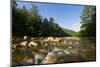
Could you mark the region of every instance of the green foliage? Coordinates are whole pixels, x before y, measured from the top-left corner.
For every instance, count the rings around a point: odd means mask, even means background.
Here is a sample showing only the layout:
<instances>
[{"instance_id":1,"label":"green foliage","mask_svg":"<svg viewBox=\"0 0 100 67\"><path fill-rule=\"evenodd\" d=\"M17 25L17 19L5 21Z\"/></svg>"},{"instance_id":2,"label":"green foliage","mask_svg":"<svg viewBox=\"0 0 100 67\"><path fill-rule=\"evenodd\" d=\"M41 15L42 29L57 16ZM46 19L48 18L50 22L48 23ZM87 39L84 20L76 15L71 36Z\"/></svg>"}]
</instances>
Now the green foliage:
<instances>
[{"instance_id":1,"label":"green foliage","mask_svg":"<svg viewBox=\"0 0 100 67\"><path fill-rule=\"evenodd\" d=\"M78 33L78 36L82 36L85 37L83 36L87 37L90 36L95 37L96 35L96 7L94 6L85 6L85 7L81 16L82 22L81 21L82 24L81 29Z\"/></svg>"},{"instance_id":2,"label":"green foliage","mask_svg":"<svg viewBox=\"0 0 100 67\"><path fill-rule=\"evenodd\" d=\"M50 19L45 18L47 17L43 18L39 13L39 10L37 6L33 4L32 3L32 8L30 9L26 9L26 8L24 5L23 8L17 8L17 5L15 1L14 0L12 7L12 33L13 31L12 35L15 36L24 36L24 35L28 36L32 36L36 37L41 36L42 37L55 36L53 37L57 36L55 37L63 36L61 37L66 36L72 36L68 34L70 33L68 33L63 30L62 29L56 22L52 16Z\"/></svg>"},{"instance_id":3,"label":"green foliage","mask_svg":"<svg viewBox=\"0 0 100 67\"><path fill-rule=\"evenodd\" d=\"M72 36L76 36L77 32L67 29L62 28L64 32L65 32L71 35Z\"/></svg>"}]
</instances>

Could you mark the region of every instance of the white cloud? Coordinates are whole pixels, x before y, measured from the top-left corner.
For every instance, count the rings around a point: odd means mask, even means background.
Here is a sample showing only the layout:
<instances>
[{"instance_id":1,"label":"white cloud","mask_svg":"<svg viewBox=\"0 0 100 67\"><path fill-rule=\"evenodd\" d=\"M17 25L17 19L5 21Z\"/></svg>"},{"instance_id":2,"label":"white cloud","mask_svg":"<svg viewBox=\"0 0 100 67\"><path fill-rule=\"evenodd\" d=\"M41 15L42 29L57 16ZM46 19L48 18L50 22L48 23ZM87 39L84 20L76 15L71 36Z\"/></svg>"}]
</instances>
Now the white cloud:
<instances>
[{"instance_id":1,"label":"white cloud","mask_svg":"<svg viewBox=\"0 0 100 67\"><path fill-rule=\"evenodd\" d=\"M75 23L69 27L68 28L68 29L78 32L80 30L80 26L83 25L79 22L77 22Z\"/></svg>"}]
</instances>

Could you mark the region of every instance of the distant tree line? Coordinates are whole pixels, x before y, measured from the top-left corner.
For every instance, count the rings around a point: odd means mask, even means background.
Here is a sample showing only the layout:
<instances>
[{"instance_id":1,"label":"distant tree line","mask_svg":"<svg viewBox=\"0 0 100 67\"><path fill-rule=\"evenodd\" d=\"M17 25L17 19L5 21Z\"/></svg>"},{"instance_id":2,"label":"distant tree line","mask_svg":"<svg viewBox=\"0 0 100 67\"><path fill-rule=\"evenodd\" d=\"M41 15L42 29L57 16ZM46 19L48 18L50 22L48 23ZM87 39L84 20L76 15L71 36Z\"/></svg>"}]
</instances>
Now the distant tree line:
<instances>
[{"instance_id":1,"label":"distant tree line","mask_svg":"<svg viewBox=\"0 0 100 67\"><path fill-rule=\"evenodd\" d=\"M34 4L32 4L32 8L28 9L24 6L22 7L24 8L17 8L17 4L16 1L12 1L12 35L15 36L25 36L23 35L30 36L36 36L34 37L42 36L40 37L44 36L42 37L52 36L56 37L65 36L72 36L66 32L63 31L61 27L57 24L53 17L52 17L49 19L45 18L47 17L43 18L39 13L39 10L37 6Z\"/></svg>"}]
</instances>

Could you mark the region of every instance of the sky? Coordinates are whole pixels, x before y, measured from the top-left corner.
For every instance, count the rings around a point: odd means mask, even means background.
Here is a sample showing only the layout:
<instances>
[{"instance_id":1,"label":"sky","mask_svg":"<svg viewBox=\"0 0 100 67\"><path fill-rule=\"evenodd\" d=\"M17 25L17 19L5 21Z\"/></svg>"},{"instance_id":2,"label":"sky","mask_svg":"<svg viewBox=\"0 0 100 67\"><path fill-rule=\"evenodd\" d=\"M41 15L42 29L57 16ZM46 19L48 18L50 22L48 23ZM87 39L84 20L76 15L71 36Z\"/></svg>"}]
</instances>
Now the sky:
<instances>
[{"instance_id":1,"label":"sky","mask_svg":"<svg viewBox=\"0 0 100 67\"><path fill-rule=\"evenodd\" d=\"M81 22L80 24L81 20L80 17L84 8L84 5L79 5L65 4L61 4L47 3L38 3L34 2L36 3L32 2L17 2L17 6L18 8L22 8L24 6L28 9L30 9L32 5L32 3L37 5L37 6L39 10L40 16L41 14L44 18L45 17L49 19L51 17L52 17L56 20L54 21L59 24L59 26L64 28L72 30L78 32L80 30Z\"/></svg>"}]
</instances>

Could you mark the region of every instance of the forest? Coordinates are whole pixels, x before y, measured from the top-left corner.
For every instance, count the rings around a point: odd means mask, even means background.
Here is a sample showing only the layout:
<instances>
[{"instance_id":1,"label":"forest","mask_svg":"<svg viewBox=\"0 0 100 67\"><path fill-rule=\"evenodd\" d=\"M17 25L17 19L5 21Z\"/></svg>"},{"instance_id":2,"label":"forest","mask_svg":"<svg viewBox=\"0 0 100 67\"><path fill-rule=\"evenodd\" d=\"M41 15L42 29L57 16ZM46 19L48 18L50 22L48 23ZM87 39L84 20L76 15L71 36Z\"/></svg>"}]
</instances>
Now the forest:
<instances>
[{"instance_id":1,"label":"forest","mask_svg":"<svg viewBox=\"0 0 100 67\"><path fill-rule=\"evenodd\" d=\"M69 30L65 29L64 29L57 24L56 20L52 17L48 19L45 16L43 19L43 16L39 14L39 10L37 6L34 4L32 4L32 8L30 9L26 9L26 8L24 5L23 8L17 8L17 4L16 1L13 1L12 6L12 33L13 31L12 35L15 36L23 36L27 35L25 36L40 37L46 37L50 36L57 37L65 37L63 36L67 37L72 36L87 37L92 36L90 37L95 37L96 35L96 7L94 6L88 6L90 5L85 6L81 16L80 17L82 21L83 22L79 22L83 25L81 25L81 29L80 31L76 33L76 32L70 30L72 34L73 33L75 33L71 35L69 32L68 34ZM65 31L66 30L68 31Z\"/></svg>"},{"instance_id":2,"label":"forest","mask_svg":"<svg viewBox=\"0 0 100 67\"><path fill-rule=\"evenodd\" d=\"M54 18L51 17L50 19L45 18L47 17L43 18L42 17L39 13L38 7L36 5L32 5L32 8L29 10L28 11L24 5L22 9L20 7L19 9L15 7L17 6L16 2L15 1L12 7L13 8L12 11L13 11L12 14L12 26L13 36L22 36L26 35L27 36L42 37L53 36L53 37L57 36L55 37L66 36L72 36L66 32L65 33L59 25L58 25L54 19Z\"/></svg>"}]
</instances>

